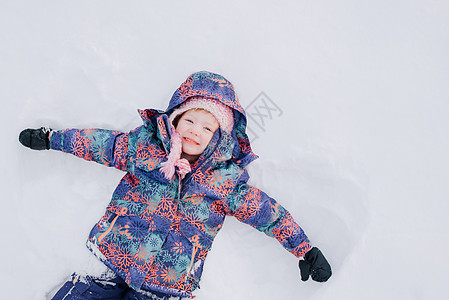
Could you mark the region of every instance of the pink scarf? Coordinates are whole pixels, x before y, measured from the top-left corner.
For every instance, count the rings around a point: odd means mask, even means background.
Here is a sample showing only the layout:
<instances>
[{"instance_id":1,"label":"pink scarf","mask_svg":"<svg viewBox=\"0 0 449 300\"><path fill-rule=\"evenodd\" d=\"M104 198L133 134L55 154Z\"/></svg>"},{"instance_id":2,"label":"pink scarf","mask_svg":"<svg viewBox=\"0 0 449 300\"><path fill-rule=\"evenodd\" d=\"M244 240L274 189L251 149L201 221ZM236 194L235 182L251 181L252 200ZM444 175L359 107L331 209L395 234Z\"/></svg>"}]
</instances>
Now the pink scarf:
<instances>
[{"instance_id":1,"label":"pink scarf","mask_svg":"<svg viewBox=\"0 0 449 300\"><path fill-rule=\"evenodd\" d=\"M168 156L168 160L161 164L161 172L164 173L165 177L170 180L173 177L176 170L175 167L178 167L178 172L182 179L183 177L192 170L191 169L190 164L187 159L181 158L182 150L182 143L180 134L176 131L174 127L172 127L171 147L170 152Z\"/></svg>"}]
</instances>

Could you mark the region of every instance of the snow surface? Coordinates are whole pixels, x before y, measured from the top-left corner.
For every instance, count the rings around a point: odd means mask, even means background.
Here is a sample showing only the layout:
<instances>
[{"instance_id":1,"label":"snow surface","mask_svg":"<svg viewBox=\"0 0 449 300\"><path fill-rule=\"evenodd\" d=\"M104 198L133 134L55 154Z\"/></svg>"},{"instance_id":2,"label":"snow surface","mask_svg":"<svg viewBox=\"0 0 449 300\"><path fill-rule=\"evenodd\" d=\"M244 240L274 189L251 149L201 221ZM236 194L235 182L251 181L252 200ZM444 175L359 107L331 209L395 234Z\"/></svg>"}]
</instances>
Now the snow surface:
<instances>
[{"instance_id":1,"label":"snow surface","mask_svg":"<svg viewBox=\"0 0 449 300\"><path fill-rule=\"evenodd\" d=\"M98 266L84 243L92 226L102 215L122 172L54 151L32 152L18 144L18 133L25 128L46 125L56 129L96 127L127 131L141 125L136 108L165 108L171 95L188 75L201 69L222 74L234 83L243 106L248 106L262 91L282 110L282 114L267 121L262 132L252 119L249 125L259 136L253 143L253 149L261 157L251 166L252 182L287 207L315 245L319 246L333 267L334 275L328 283L300 282L296 259L273 240L232 218L228 218L209 255L197 299L448 299L449 241L449 4L446 0L306 1L42 1L2 0L0 4L0 27L2 159L1 277L2 299L44 299L74 271L96 272Z\"/></svg>"}]
</instances>

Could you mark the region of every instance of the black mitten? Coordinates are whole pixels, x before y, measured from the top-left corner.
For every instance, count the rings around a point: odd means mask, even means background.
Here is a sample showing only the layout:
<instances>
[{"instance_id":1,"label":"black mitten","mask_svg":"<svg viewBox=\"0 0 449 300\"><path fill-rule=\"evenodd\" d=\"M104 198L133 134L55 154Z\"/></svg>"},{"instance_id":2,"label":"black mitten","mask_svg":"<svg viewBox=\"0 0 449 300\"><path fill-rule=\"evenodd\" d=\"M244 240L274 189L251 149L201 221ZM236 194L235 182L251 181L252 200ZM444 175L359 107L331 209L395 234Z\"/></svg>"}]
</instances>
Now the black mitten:
<instances>
[{"instance_id":1,"label":"black mitten","mask_svg":"<svg viewBox=\"0 0 449 300\"><path fill-rule=\"evenodd\" d=\"M321 282L325 282L331 277L332 273L331 267L322 253L318 248L314 247L308 251L304 257L304 260L300 260L299 265L301 276L301 280L304 281L308 280L309 276L310 275L314 281Z\"/></svg>"},{"instance_id":2,"label":"black mitten","mask_svg":"<svg viewBox=\"0 0 449 300\"><path fill-rule=\"evenodd\" d=\"M21 132L19 136L19 140L21 144L34 150L41 150L50 149L50 144L49 137L51 130L51 129L43 127L39 128L41 129L26 129Z\"/></svg>"}]
</instances>

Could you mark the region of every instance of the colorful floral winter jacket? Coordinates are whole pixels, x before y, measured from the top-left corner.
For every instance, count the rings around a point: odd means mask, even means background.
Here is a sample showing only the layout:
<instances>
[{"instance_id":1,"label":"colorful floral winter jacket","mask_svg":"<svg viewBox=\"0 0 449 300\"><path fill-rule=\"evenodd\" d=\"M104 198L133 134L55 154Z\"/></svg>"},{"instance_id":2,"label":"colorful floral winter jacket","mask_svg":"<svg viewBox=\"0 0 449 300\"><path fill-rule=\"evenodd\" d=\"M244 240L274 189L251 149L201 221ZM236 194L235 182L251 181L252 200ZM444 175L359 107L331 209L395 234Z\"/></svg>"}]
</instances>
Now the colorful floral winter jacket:
<instances>
[{"instance_id":1,"label":"colorful floral winter jacket","mask_svg":"<svg viewBox=\"0 0 449 300\"><path fill-rule=\"evenodd\" d=\"M152 290L188 298L198 286L206 256L211 249L213 240L221 228L226 216L230 215L276 239L289 251L299 258L311 248L308 238L286 210L273 199L260 190L247 184L249 178L245 166L258 157L252 153L245 131L246 117L230 83L219 75L207 72L199 72L190 76L174 94L166 112L150 109L139 112L145 124L127 133L98 129L70 129L53 132L51 136L51 148L73 154L84 159L115 167L126 172L116 189L104 215L91 231L87 244L90 250L127 282L129 286L137 290ZM233 108L236 122L231 135L221 130L217 130L209 145L192 167L192 171L181 180L177 173L168 181L160 171L161 163L165 162L170 151L171 131L167 117L173 109L189 97L198 95L212 97Z\"/></svg>"}]
</instances>

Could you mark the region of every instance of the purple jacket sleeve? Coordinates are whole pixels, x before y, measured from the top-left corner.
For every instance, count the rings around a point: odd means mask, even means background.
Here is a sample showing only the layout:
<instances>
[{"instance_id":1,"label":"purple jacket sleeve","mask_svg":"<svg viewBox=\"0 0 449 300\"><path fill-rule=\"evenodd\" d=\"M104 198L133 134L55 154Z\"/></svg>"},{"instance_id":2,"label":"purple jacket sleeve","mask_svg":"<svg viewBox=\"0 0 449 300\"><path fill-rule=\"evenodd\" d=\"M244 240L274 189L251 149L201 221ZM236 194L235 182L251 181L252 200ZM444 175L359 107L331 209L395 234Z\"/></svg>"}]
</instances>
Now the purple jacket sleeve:
<instances>
[{"instance_id":1,"label":"purple jacket sleeve","mask_svg":"<svg viewBox=\"0 0 449 300\"><path fill-rule=\"evenodd\" d=\"M53 131L50 138L50 145L51 149L69 153L89 161L93 161L110 167L114 167L119 169L125 171L128 163L127 153L128 147L128 134L122 133L122 132L99 129L65 129L67 130Z\"/></svg>"},{"instance_id":2,"label":"purple jacket sleeve","mask_svg":"<svg viewBox=\"0 0 449 300\"><path fill-rule=\"evenodd\" d=\"M290 213L273 199L262 191L254 187L247 184L242 184L236 188L236 192L232 198L230 206L230 214L237 218L238 220L251 226L271 237L275 238L281 243L284 248L293 254L298 257L302 257L310 250L311 246L308 238L302 229L294 220Z\"/></svg>"}]
</instances>

